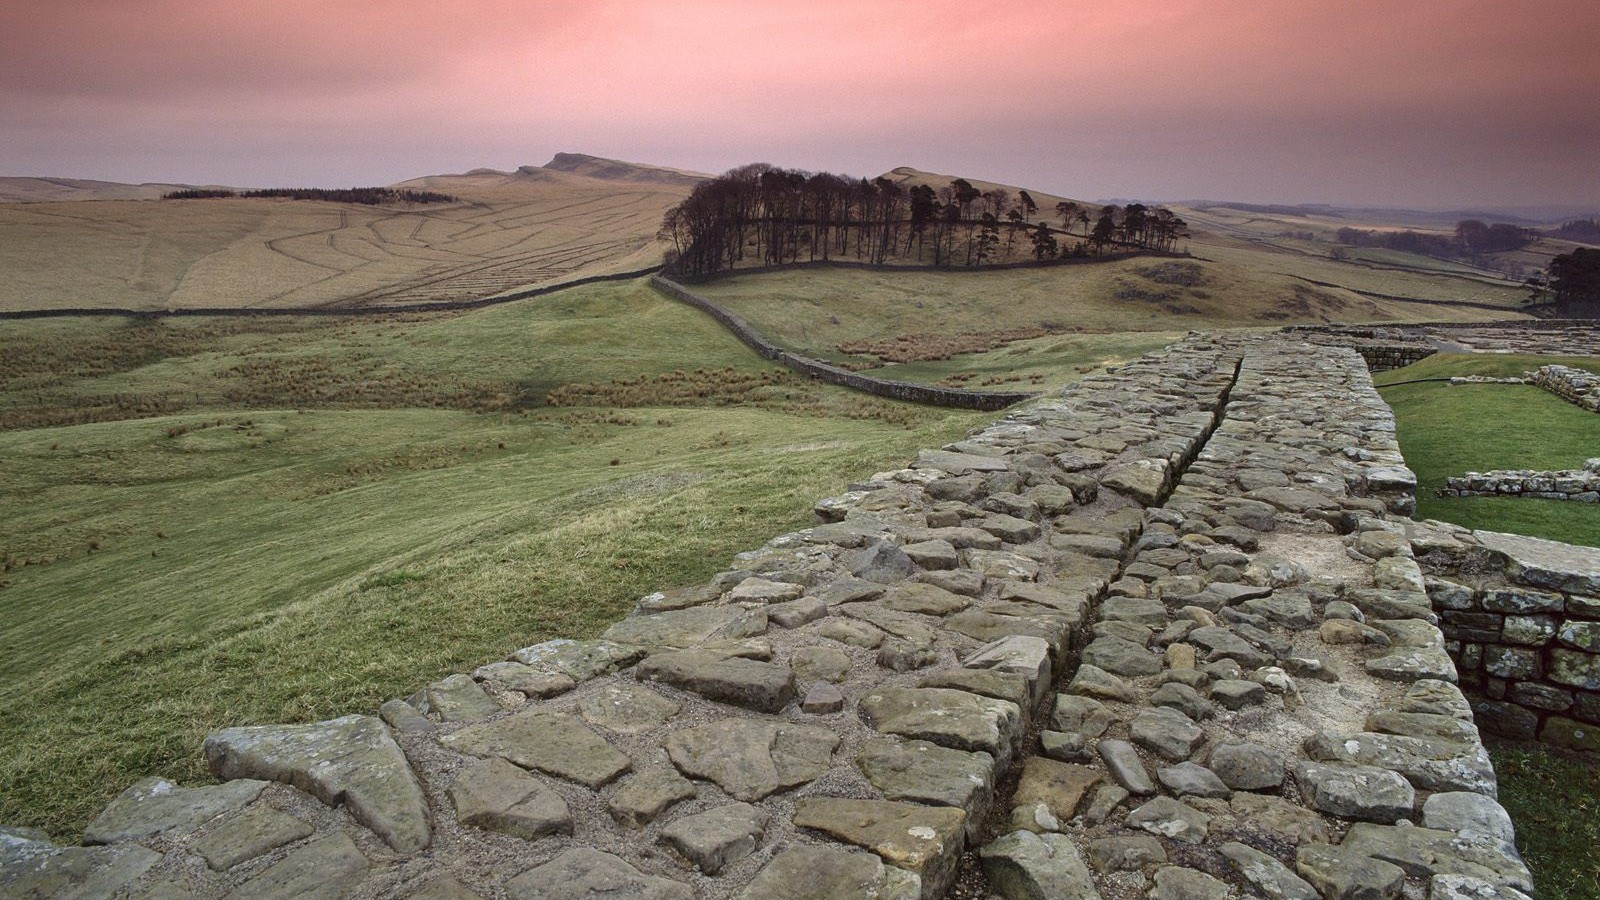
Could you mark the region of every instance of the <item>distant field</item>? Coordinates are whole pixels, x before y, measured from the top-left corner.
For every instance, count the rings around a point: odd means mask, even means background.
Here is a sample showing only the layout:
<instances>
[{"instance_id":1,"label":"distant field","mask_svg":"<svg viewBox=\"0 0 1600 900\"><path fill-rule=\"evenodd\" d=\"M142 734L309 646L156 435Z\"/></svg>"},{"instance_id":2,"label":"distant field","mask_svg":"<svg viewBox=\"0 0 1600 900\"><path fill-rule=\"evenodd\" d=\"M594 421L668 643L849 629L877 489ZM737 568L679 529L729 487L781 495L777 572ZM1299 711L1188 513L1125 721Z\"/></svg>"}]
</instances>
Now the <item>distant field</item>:
<instances>
[{"instance_id":1,"label":"distant field","mask_svg":"<svg viewBox=\"0 0 1600 900\"><path fill-rule=\"evenodd\" d=\"M688 193L683 185L605 181L559 172L432 179L435 189L457 194L463 202L447 205L377 207L309 201L254 199L162 200L0 204L0 309L258 307L395 304L480 298L525 287L591 275L639 269L660 262L662 246L655 239L663 213Z\"/></svg>"},{"instance_id":2,"label":"distant field","mask_svg":"<svg viewBox=\"0 0 1600 900\"><path fill-rule=\"evenodd\" d=\"M322 718L361 710L545 638L593 635L647 592L709 576L737 553L808 521L811 501L958 436L993 416L892 403L788 377L751 353L708 318L635 282L585 288L474 312L366 319L170 320L152 325L108 319L7 322L0 405L6 417L122 418L71 426L0 430L0 558L0 805L0 821L73 836L111 796L144 774L205 781L199 744L207 731L228 725ZM129 420L163 392L178 412ZM581 406L542 406L552 390Z\"/></svg>"},{"instance_id":3,"label":"distant field","mask_svg":"<svg viewBox=\"0 0 1600 900\"><path fill-rule=\"evenodd\" d=\"M1538 536L1565 542L1600 546L1600 505L1525 498L1443 498L1435 496L1447 477L1492 469L1576 469L1600 447L1600 418L1531 385L1451 385L1443 383L1396 384L1407 380L1469 374L1510 376L1550 363L1592 367L1594 359L1505 355L1439 354L1408 367L1378 374L1382 395L1395 411L1403 453L1418 477L1418 518L1434 518L1470 527Z\"/></svg>"}]
</instances>

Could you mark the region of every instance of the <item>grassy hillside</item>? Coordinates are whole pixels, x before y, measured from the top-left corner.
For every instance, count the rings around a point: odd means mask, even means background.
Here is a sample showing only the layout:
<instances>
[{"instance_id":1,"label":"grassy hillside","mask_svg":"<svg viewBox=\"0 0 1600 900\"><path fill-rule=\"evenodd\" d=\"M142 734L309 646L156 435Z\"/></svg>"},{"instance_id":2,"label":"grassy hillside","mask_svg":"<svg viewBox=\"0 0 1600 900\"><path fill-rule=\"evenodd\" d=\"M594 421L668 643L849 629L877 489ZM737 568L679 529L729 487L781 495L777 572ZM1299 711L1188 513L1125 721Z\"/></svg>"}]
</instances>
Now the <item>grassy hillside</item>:
<instances>
[{"instance_id":1,"label":"grassy hillside","mask_svg":"<svg viewBox=\"0 0 1600 900\"><path fill-rule=\"evenodd\" d=\"M87 308L281 307L407 303L480 298L533 285L651 266L662 258L655 236L663 213L687 193L687 186L671 183L621 183L554 171L535 170L535 174L456 179L448 184L462 201L457 204L383 207L274 199L230 199L0 204L0 267L8 276L0 286L0 309Z\"/></svg>"},{"instance_id":2,"label":"grassy hillside","mask_svg":"<svg viewBox=\"0 0 1600 900\"><path fill-rule=\"evenodd\" d=\"M592 635L649 591L702 578L726 565L731 555L808 521L810 502L992 418L875 400L778 375L707 318L636 283L581 289L468 314L344 320L9 323L0 399L9 415L101 415L121 420L0 431L0 490L8 499L0 530L0 745L0 820L72 835L115 793L143 774L204 780L199 743L208 730L238 723L310 720L360 710L544 638ZM142 418L132 403L166 391L181 412ZM542 405L551 390L573 406Z\"/></svg>"},{"instance_id":3,"label":"grassy hillside","mask_svg":"<svg viewBox=\"0 0 1600 900\"><path fill-rule=\"evenodd\" d=\"M1502 355L1439 354L1408 367L1376 375L1382 395L1395 411L1402 449L1409 465L1418 474L1418 518L1435 518L1471 527L1537 536L1572 543L1600 546L1600 505L1527 498L1443 498L1435 496L1447 477L1492 469L1576 469L1600 447L1600 418L1534 386L1486 384L1453 386L1443 382L1398 384L1408 380L1473 374L1509 377L1551 362L1593 369L1595 359Z\"/></svg>"}]
</instances>

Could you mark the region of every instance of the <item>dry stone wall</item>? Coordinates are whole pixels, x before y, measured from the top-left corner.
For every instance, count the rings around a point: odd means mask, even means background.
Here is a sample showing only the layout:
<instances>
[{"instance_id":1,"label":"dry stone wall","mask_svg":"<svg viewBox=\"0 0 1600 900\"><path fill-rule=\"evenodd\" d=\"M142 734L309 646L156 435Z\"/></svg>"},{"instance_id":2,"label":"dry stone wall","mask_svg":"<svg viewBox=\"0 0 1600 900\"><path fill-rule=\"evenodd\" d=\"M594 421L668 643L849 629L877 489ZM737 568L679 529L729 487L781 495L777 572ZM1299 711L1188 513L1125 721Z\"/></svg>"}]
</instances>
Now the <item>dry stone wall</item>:
<instances>
[{"instance_id":1,"label":"dry stone wall","mask_svg":"<svg viewBox=\"0 0 1600 900\"><path fill-rule=\"evenodd\" d=\"M1522 898L1531 885L1434 615L1417 558L1458 541L1408 523L1414 483L1394 444L1392 421L1355 353L1277 337L1196 336L1008 415L994 425L815 504L819 525L769 541L705 584L652 594L597 640L547 642L431 684L376 711L318 723L227 728L208 737L203 753L222 784L187 788L154 778L129 787L70 848L24 830L0 830L0 894L24 896L513 898L517 900L929 898Z\"/></svg>"},{"instance_id":2,"label":"dry stone wall","mask_svg":"<svg viewBox=\"0 0 1600 900\"><path fill-rule=\"evenodd\" d=\"M1600 458L1586 460L1584 469L1544 471L1522 470L1496 470L1483 473L1473 472L1446 479L1446 485L1439 493L1444 496L1460 497L1491 496L1523 497L1600 503Z\"/></svg>"},{"instance_id":3,"label":"dry stone wall","mask_svg":"<svg viewBox=\"0 0 1600 900\"><path fill-rule=\"evenodd\" d=\"M1600 376L1582 369L1559 365L1546 365L1527 375L1527 381L1591 412L1600 412Z\"/></svg>"}]
</instances>

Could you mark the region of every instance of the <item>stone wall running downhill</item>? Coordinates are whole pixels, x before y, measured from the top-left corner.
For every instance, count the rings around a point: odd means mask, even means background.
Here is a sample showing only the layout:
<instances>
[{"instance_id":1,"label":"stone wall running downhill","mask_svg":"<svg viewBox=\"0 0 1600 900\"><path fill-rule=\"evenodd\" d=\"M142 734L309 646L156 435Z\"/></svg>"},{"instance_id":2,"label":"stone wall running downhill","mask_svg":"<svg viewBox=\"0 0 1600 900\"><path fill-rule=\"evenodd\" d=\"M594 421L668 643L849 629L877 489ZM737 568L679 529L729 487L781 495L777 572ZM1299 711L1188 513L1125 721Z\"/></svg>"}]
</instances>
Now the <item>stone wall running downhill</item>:
<instances>
[{"instance_id":1,"label":"stone wall running downhill","mask_svg":"<svg viewBox=\"0 0 1600 900\"><path fill-rule=\"evenodd\" d=\"M1527 381L1591 412L1600 412L1600 376L1586 370L1560 365L1546 365L1527 375Z\"/></svg>"},{"instance_id":2,"label":"stone wall running downhill","mask_svg":"<svg viewBox=\"0 0 1600 900\"><path fill-rule=\"evenodd\" d=\"M1494 538L1409 522L1415 482L1396 449L1392 419L1355 352L1283 337L1198 335L1012 412L991 426L815 504L818 524L741 555L709 582L652 594L599 638L540 643L362 713L320 723L229 728L207 737L203 753L222 784L184 788L156 778L132 785L89 826L82 846L56 846L38 832L0 829L0 896L317 897L515 900L905 900L1019 898L1522 898L1532 889L1447 649L1462 652L1461 633L1441 634L1433 608L1449 562L1460 590L1504 603L1496 577L1530 579L1561 602L1527 592L1530 615L1560 618L1541 659L1563 674L1593 582L1518 558L1489 576L1473 554L1511 552ZM1561 720L1582 722L1595 686L1576 691Z\"/></svg>"},{"instance_id":3,"label":"stone wall running downhill","mask_svg":"<svg viewBox=\"0 0 1600 900\"><path fill-rule=\"evenodd\" d=\"M710 315L759 355L813 378L887 398L955 408L995 411L1038 396L1037 392L974 391L874 378L790 351L769 340L741 317L720 304L693 292L684 286L658 274L651 277L651 285L663 293Z\"/></svg>"},{"instance_id":4,"label":"stone wall running downhill","mask_svg":"<svg viewBox=\"0 0 1600 900\"><path fill-rule=\"evenodd\" d=\"M1495 470L1483 473L1471 472L1446 479L1446 486L1439 492L1441 496L1460 497L1495 496L1567 500L1600 504L1600 457L1586 461L1584 470L1535 471L1531 470Z\"/></svg>"}]
</instances>

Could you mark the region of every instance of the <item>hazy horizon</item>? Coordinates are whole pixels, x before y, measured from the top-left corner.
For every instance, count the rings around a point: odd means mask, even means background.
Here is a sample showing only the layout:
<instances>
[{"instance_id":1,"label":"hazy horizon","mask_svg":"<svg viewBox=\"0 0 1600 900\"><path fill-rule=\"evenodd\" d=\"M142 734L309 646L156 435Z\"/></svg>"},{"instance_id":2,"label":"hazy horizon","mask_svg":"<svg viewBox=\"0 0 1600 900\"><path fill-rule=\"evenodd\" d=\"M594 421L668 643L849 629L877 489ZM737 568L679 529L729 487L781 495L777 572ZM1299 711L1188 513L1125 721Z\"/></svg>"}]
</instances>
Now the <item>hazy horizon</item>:
<instances>
[{"instance_id":1,"label":"hazy horizon","mask_svg":"<svg viewBox=\"0 0 1600 900\"><path fill-rule=\"evenodd\" d=\"M1363 0L1328 7L1218 0L995 4L979 13L957 2L796 2L773 8L703 0L660 8L615 2L542 2L519 9L483 2L282 2L269 8L236 9L192 0L73 0L48 6L0 0L7 25L0 38L0 174L145 182L217 183L244 186L351 186L487 167L509 170L567 151L714 173L749 162L871 176L898 166L983 178L1085 199L1124 197L1439 209L1562 206L1600 208L1600 109L1587 96L1599 26L1577 0L1508 5L1477 0L1429 0L1398 6Z\"/></svg>"}]
</instances>

